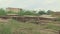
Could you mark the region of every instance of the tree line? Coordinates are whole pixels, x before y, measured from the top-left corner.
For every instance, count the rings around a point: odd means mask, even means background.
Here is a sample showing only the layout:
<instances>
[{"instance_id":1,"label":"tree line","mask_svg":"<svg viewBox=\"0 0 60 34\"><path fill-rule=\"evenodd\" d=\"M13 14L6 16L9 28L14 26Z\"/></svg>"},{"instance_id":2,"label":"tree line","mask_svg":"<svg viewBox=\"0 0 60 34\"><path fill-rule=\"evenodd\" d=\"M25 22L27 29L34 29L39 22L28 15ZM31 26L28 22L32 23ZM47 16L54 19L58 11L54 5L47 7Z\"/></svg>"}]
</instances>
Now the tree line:
<instances>
[{"instance_id":1,"label":"tree line","mask_svg":"<svg viewBox=\"0 0 60 34\"><path fill-rule=\"evenodd\" d=\"M22 10L18 11L18 13L11 11L7 11L2 8L0 10L0 16L3 16L9 14L17 14L21 16L27 15L36 16L47 14L45 15L50 15L55 11L50 10L46 11L42 10L37 11L31 10Z\"/></svg>"}]
</instances>

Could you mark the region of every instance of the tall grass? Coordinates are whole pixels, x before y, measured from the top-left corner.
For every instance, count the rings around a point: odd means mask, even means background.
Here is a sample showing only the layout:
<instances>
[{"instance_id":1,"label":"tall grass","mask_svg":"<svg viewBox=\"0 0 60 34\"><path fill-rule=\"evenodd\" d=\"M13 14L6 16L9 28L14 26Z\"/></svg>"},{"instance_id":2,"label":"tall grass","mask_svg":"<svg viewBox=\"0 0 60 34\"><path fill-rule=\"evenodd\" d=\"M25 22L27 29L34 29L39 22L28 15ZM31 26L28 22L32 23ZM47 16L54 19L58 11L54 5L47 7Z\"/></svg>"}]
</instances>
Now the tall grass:
<instances>
[{"instance_id":1,"label":"tall grass","mask_svg":"<svg viewBox=\"0 0 60 34\"><path fill-rule=\"evenodd\" d=\"M39 34L41 32L38 32L34 29L38 29L34 26L37 26L35 24L27 23L21 23L15 20L10 20L9 23L0 23L0 34L29 34L30 33L31 34L35 34L35 33ZM35 31L34 32L34 30L35 30ZM31 32L32 32L33 33L31 33Z\"/></svg>"},{"instance_id":2,"label":"tall grass","mask_svg":"<svg viewBox=\"0 0 60 34\"><path fill-rule=\"evenodd\" d=\"M42 29L46 28L46 29L59 30L60 28L60 26L55 26L50 24L44 25L43 26L35 24L29 23L23 23L22 21L22 23L15 20L9 20L9 22L7 23L0 23L0 34L40 34L40 29L44 28Z\"/></svg>"},{"instance_id":3,"label":"tall grass","mask_svg":"<svg viewBox=\"0 0 60 34\"><path fill-rule=\"evenodd\" d=\"M11 29L10 25L2 23L1 25L0 23L0 34L11 34Z\"/></svg>"},{"instance_id":4,"label":"tall grass","mask_svg":"<svg viewBox=\"0 0 60 34\"><path fill-rule=\"evenodd\" d=\"M12 34L12 26L18 27L14 25L16 25L13 21L9 21L9 23L0 23L0 34ZM18 25L18 24L17 23L17 25Z\"/></svg>"},{"instance_id":5,"label":"tall grass","mask_svg":"<svg viewBox=\"0 0 60 34\"><path fill-rule=\"evenodd\" d=\"M56 31L60 30L60 26L56 26L49 24L45 27L48 29L49 29L58 30Z\"/></svg>"}]
</instances>

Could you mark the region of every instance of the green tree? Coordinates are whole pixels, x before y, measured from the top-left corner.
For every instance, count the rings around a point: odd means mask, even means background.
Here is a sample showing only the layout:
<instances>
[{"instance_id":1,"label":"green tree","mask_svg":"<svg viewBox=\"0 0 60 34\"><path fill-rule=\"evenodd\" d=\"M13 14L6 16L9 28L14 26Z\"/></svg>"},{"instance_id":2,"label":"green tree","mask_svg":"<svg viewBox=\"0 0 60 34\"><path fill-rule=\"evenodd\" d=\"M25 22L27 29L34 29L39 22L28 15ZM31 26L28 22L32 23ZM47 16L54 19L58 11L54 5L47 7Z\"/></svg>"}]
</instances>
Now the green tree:
<instances>
[{"instance_id":1,"label":"green tree","mask_svg":"<svg viewBox=\"0 0 60 34\"><path fill-rule=\"evenodd\" d=\"M31 15L34 14L30 11L27 11L26 10L25 15Z\"/></svg>"},{"instance_id":2,"label":"green tree","mask_svg":"<svg viewBox=\"0 0 60 34\"><path fill-rule=\"evenodd\" d=\"M24 15L25 11L24 10L20 10L18 13L19 16L24 16L25 14Z\"/></svg>"},{"instance_id":3,"label":"green tree","mask_svg":"<svg viewBox=\"0 0 60 34\"><path fill-rule=\"evenodd\" d=\"M0 11L0 16L2 16L6 15L6 14L5 10L1 8Z\"/></svg>"},{"instance_id":4,"label":"green tree","mask_svg":"<svg viewBox=\"0 0 60 34\"><path fill-rule=\"evenodd\" d=\"M32 11L35 16L39 16L38 15L37 11Z\"/></svg>"},{"instance_id":5,"label":"green tree","mask_svg":"<svg viewBox=\"0 0 60 34\"><path fill-rule=\"evenodd\" d=\"M24 10L20 10L18 13L18 15L22 16L27 15L36 15L36 11Z\"/></svg>"},{"instance_id":6,"label":"green tree","mask_svg":"<svg viewBox=\"0 0 60 34\"><path fill-rule=\"evenodd\" d=\"M29 15L36 16L37 15L36 11L32 11L28 10L29 11L25 11L25 15Z\"/></svg>"},{"instance_id":7,"label":"green tree","mask_svg":"<svg viewBox=\"0 0 60 34\"><path fill-rule=\"evenodd\" d=\"M47 13L43 10L41 10L37 13L40 15L46 14Z\"/></svg>"},{"instance_id":8,"label":"green tree","mask_svg":"<svg viewBox=\"0 0 60 34\"><path fill-rule=\"evenodd\" d=\"M53 13L53 11L49 10L47 11L47 15L49 15Z\"/></svg>"}]
</instances>

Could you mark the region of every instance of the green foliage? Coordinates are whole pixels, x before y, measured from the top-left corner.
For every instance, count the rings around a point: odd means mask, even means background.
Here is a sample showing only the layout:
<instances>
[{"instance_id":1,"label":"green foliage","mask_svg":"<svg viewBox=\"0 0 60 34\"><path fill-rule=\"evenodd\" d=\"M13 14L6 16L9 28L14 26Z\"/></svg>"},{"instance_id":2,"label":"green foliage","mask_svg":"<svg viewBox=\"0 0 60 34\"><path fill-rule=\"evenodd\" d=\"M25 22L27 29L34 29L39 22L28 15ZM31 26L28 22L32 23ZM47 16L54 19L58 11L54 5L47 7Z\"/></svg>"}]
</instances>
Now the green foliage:
<instances>
[{"instance_id":1,"label":"green foliage","mask_svg":"<svg viewBox=\"0 0 60 34\"><path fill-rule=\"evenodd\" d=\"M25 15L31 15L34 14L30 11L27 11L26 10Z\"/></svg>"},{"instance_id":2,"label":"green foliage","mask_svg":"<svg viewBox=\"0 0 60 34\"><path fill-rule=\"evenodd\" d=\"M40 15L46 14L46 12L42 10L37 13Z\"/></svg>"},{"instance_id":3,"label":"green foliage","mask_svg":"<svg viewBox=\"0 0 60 34\"><path fill-rule=\"evenodd\" d=\"M48 10L47 13L49 15L51 15L53 12L54 11Z\"/></svg>"},{"instance_id":4,"label":"green foliage","mask_svg":"<svg viewBox=\"0 0 60 34\"><path fill-rule=\"evenodd\" d=\"M36 12L27 10L28 11L22 10L18 12L18 15L22 16L27 15L37 15L37 13Z\"/></svg>"},{"instance_id":5,"label":"green foliage","mask_svg":"<svg viewBox=\"0 0 60 34\"><path fill-rule=\"evenodd\" d=\"M6 13L4 9L0 9L0 16L2 16L6 15Z\"/></svg>"},{"instance_id":6,"label":"green foliage","mask_svg":"<svg viewBox=\"0 0 60 34\"><path fill-rule=\"evenodd\" d=\"M27 11L26 10L25 15L36 15L36 13L32 11Z\"/></svg>"},{"instance_id":7,"label":"green foliage","mask_svg":"<svg viewBox=\"0 0 60 34\"><path fill-rule=\"evenodd\" d=\"M49 10L46 12L44 10L40 10L37 14L37 11L27 10L21 10L17 13L12 11L5 12L5 10L4 9L0 9L0 16L3 16L9 14L17 14L21 16L28 15L33 16L37 16L45 14L49 15L53 13L53 11Z\"/></svg>"},{"instance_id":8,"label":"green foliage","mask_svg":"<svg viewBox=\"0 0 60 34\"><path fill-rule=\"evenodd\" d=\"M17 13L19 14L17 15L24 16L25 11L23 10L22 10Z\"/></svg>"}]
</instances>

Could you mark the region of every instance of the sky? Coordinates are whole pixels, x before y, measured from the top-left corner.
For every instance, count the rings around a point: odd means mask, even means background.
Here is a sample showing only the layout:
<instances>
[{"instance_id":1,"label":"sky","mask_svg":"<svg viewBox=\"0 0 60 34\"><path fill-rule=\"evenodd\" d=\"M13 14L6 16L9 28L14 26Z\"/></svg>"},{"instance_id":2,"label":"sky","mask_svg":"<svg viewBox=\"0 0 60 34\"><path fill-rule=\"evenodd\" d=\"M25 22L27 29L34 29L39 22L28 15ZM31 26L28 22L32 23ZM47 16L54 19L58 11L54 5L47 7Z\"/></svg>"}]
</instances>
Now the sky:
<instances>
[{"instance_id":1,"label":"sky","mask_svg":"<svg viewBox=\"0 0 60 34\"><path fill-rule=\"evenodd\" d=\"M49 10L60 11L60 0L0 0L0 8L5 8L9 7L18 8L28 9L39 10L39 9L44 10Z\"/></svg>"}]
</instances>

